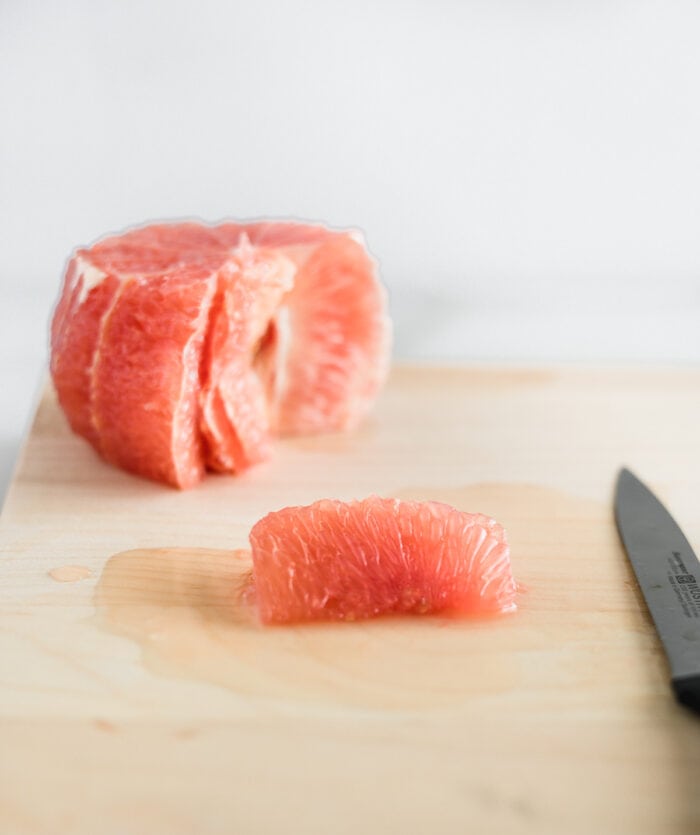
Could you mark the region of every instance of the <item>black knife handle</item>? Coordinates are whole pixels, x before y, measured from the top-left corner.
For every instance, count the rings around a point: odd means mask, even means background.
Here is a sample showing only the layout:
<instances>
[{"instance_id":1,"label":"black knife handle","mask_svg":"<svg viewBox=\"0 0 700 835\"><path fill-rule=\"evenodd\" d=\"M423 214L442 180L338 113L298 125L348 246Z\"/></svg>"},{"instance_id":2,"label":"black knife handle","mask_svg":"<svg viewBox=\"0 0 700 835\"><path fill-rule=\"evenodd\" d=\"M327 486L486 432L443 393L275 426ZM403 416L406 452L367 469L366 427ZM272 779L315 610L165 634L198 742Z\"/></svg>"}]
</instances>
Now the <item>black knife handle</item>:
<instances>
[{"instance_id":1,"label":"black knife handle","mask_svg":"<svg viewBox=\"0 0 700 835\"><path fill-rule=\"evenodd\" d=\"M700 675L691 675L672 679L672 685L677 699L679 703L700 715Z\"/></svg>"}]
</instances>

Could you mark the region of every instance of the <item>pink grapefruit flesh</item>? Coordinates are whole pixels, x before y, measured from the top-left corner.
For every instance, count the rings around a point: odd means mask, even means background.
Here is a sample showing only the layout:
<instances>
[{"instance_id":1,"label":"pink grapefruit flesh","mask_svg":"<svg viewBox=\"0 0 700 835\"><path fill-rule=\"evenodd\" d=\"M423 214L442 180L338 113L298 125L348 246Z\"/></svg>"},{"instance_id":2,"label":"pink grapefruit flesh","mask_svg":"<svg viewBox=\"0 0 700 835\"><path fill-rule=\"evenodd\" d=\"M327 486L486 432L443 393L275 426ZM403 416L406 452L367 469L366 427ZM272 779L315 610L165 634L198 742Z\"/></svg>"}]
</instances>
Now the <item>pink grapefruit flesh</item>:
<instances>
[{"instance_id":1,"label":"pink grapefruit flesh","mask_svg":"<svg viewBox=\"0 0 700 835\"><path fill-rule=\"evenodd\" d=\"M335 431L353 427L366 415L386 377L391 334L384 290L378 279L375 265L356 233L334 231L318 225L283 222L260 222L248 224L228 223L212 226L195 223L159 224L136 229L78 251L69 263L51 327L51 370L59 401L73 430L87 439L105 459L129 471L183 488L195 485L206 469L235 473L269 457L272 435Z\"/></svg>"},{"instance_id":2,"label":"pink grapefruit flesh","mask_svg":"<svg viewBox=\"0 0 700 835\"><path fill-rule=\"evenodd\" d=\"M508 541L501 526L487 516L462 512L438 502L410 502L373 496L361 501L323 500L305 507L290 507L268 514L253 527L250 534L254 571L254 581L260 616L264 623L291 623L319 620L353 620L389 614L448 614L489 615L515 610L516 588L511 569Z\"/></svg>"}]
</instances>

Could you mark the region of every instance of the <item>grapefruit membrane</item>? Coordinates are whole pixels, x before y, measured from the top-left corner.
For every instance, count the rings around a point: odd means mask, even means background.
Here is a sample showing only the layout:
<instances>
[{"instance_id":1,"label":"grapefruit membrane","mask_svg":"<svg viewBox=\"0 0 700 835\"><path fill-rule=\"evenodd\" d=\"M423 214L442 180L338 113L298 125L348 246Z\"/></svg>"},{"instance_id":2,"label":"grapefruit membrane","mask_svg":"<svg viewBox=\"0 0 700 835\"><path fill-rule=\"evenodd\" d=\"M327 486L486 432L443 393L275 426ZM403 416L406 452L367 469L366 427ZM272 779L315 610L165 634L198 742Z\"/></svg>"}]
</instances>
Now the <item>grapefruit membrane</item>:
<instances>
[{"instance_id":1,"label":"grapefruit membrane","mask_svg":"<svg viewBox=\"0 0 700 835\"><path fill-rule=\"evenodd\" d=\"M269 456L272 435L337 431L351 428L364 418L386 378L390 346L390 325L386 310L386 294L360 235L311 224L269 221L211 226L195 222L154 224L109 237L76 252L67 267L51 327L51 371L59 402L73 430L90 442L106 460L132 472L182 488L196 484L206 469L236 473Z\"/></svg>"},{"instance_id":2,"label":"grapefruit membrane","mask_svg":"<svg viewBox=\"0 0 700 835\"><path fill-rule=\"evenodd\" d=\"M440 502L416 502L372 496L360 501L344 502L326 499L308 506L290 507L268 514L253 527L250 534L256 598L262 623L291 623L319 620L354 620L389 614L437 614L488 615L513 611L516 607L516 588L511 569L509 548L503 527L487 516L462 512Z\"/></svg>"}]
</instances>

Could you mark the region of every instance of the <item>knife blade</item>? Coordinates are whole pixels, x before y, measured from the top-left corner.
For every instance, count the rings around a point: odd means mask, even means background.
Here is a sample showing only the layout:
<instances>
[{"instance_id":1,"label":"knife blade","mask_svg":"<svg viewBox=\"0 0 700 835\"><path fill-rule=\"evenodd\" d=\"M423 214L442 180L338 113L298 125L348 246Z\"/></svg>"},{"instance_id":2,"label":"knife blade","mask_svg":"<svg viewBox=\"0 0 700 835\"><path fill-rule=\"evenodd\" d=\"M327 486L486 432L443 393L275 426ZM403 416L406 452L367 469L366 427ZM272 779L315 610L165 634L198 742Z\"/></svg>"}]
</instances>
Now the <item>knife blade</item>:
<instances>
[{"instance_id":1,"label":"knife blade","mask_svg":"<svg viewBox=\"0 0 700 835\"><path fill-rule=\"evenodd\" d=\"M700 714L700 563L683 532L663 504L630 470L623 468L618 475L615 496L615 516L617 528L669 662L672 687L678 702Z\"/></svg>"}]
</instances>

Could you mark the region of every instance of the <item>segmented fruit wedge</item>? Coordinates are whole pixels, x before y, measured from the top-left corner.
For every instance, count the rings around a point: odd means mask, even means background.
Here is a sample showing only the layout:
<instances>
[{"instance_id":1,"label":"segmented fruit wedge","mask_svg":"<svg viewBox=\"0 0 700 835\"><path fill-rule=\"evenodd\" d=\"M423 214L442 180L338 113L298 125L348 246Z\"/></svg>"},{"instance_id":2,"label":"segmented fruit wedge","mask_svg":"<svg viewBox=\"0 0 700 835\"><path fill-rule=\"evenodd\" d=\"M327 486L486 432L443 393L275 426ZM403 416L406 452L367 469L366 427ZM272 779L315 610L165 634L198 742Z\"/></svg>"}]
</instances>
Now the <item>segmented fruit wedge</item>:
<instances>
[{"instance_id":1,"label":"segmented fruit wedge","mask_svg":"<svg viewBox=\"0 0 700 835\"><path fill-rule=\"evenodd\" d=\"M268 514L250 530L255 589L261 620L266 623L289 623L317 620L353 620L387 614L428 614L432 613L495 614L516 609L516 588L512 573L508 543L502 527L488 516L461 512L443 503L402 501L373 496L361 501L343 502L326 499L305 507L290 507Z\"/></svg>"}]
</instances>

